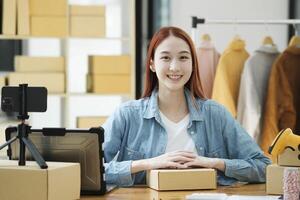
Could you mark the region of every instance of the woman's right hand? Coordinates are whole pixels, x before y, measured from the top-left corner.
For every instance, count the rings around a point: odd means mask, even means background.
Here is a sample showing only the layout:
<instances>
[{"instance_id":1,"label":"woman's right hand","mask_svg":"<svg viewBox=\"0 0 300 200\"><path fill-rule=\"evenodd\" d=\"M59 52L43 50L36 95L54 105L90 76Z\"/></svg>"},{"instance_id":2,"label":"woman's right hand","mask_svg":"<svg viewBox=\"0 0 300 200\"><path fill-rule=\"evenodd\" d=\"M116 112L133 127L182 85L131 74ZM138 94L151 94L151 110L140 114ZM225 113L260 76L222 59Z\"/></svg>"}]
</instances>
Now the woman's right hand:
<instances>
[{"instance_id":1,"label":"woman's right hand","mask_svg":"<svg viewBox=\"0 0 300 200\"><path fill-rule=\"evenodd\" d=\"M169 152L156 157L150 158L149 159L135 160L132 162L131 169L131 173L136 173L141 171L154 169L165 168L178 168L183 169L188 167L184 164L195 160L196 156L197 155L192 152L188 151L175 151L173 152Z\"/></svg>"},{"instance_id":2,"label":"woman's right hand","mask_svg":"<svg viewBox=\"0 0 300 200\"><path fill-rule=\"evenodd\" d=\"M193 152L187 151L175 151L173 152L169 152L153 158L147 159L148 163L148 169L168 168L181 168L179 169L187 168L187 166L183 164L193 161L196 157L196 156Z\"/></svg>"}]
</instances>

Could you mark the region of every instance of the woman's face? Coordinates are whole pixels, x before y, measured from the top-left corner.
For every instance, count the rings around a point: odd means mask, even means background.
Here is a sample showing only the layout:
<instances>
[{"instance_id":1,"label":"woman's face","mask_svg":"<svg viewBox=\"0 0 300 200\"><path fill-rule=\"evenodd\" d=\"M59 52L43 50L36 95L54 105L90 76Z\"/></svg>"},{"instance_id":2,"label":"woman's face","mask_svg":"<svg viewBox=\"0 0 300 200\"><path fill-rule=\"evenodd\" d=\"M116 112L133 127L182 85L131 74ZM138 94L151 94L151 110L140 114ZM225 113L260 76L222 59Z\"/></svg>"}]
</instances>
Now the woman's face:
<instances>
[{"instance_id":1,"label":"woman's face","mask_svg":"<svg viewBox=\"0 0 300 200\"><path fill-rule=\"evenodd\" d=\"M154 55L154 59L152 62L151 67L152 71L156 72L157 78L158 78L159 90L167 90L172 91L183 90L184 86L190 78L192 71L192 58L191 51L188 45L185 41L180 38L173 36L169 36L157 46Z\"/></svg>"}]
</instances>

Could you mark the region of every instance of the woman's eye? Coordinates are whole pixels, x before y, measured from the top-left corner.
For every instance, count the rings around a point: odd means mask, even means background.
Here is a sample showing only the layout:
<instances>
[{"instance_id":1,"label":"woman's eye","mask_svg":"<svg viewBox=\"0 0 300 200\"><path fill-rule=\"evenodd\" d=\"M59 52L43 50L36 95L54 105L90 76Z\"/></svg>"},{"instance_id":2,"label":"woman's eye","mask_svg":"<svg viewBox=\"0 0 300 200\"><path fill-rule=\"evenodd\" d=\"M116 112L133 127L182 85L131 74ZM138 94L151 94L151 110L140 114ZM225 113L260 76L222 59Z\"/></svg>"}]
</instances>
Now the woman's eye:
<instances>
[{"instance_id":1,"label":"woman's eye","mask_svg":"<svg viewBox=\"0 0 300 200\"><path fill-rule=\"evenodd\" d=\"M182 60L186 60L190 58L187 56L180 56L181 61Z\"/></svg>"},{"instance_id":2,"label":"woman's eye","mask_svg":"<svg viewBox=\"0 0 300 200\"><path fill-rule=\"evenodd\" d=\"M164 56L160 58L163 60L169 60L171 58L167 56Z\"/></svg>"}]
</instances>

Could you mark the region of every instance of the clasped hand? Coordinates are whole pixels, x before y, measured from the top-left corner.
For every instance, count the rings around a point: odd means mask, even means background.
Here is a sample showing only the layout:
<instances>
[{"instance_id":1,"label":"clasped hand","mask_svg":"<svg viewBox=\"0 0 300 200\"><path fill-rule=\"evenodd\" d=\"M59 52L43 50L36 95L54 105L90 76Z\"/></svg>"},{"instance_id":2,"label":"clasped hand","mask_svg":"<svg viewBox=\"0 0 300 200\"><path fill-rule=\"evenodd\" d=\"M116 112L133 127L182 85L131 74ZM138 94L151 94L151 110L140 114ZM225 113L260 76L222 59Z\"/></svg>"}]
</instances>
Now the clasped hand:
<instances>
[{"instance_id":1,"label":"clasped hand","mask_svg":"<svg viewBox=\"0 0 300 200\"><path fill-rule=\"evenodd\" d=\"M191 167L201 167L212 168L214 164L214 159L200 156L192 152L188 151L176 151L172 152L169 152L156 157L152 158L149 159L149 168L151 169L166 168L176 168L183 169Z\"/></svg>"}]
</instances>

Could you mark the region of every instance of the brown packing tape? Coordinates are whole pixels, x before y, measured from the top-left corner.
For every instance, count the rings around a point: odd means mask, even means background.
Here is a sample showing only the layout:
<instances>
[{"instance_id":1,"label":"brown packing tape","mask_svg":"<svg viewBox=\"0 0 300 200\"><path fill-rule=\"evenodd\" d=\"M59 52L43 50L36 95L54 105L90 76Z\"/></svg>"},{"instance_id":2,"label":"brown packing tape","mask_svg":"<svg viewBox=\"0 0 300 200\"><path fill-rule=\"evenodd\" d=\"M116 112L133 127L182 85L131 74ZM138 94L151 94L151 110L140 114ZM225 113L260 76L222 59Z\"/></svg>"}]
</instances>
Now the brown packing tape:
<instances>
[{"instance_id":1,"label":"brown packing tape","mask_svg":"<svg viewBox=\"0 0 300 200\"><path fill-rule=\"evenodd\" d=\"M85 5L71 5L70 8L70 12L71 16L103 16L104 18L105 14L105 6L97 5L91 5L93 6Z\"/></svg>"},{"instance_id":2,"label":"brown packing tape","mask_svg":"<svg viewBox=\"0 0 300 200\"><path fill-rule=\"evenodd\" d=\"M106 33L105 26L105 17L99 16L71 16L70 29L70 34L71 36L84 37L105 37Z\"/></svg>"}]
</instances>

